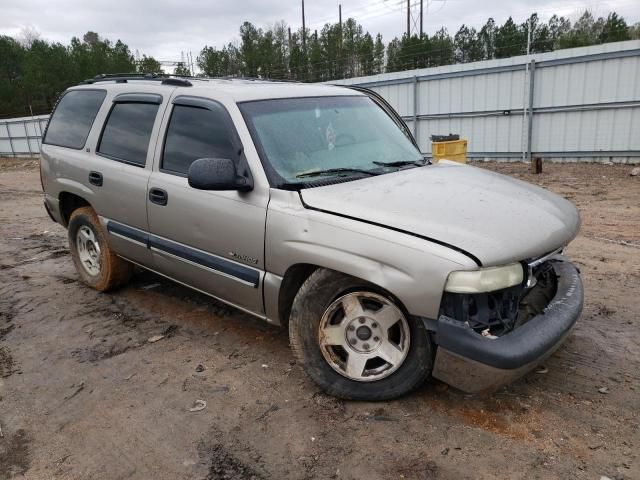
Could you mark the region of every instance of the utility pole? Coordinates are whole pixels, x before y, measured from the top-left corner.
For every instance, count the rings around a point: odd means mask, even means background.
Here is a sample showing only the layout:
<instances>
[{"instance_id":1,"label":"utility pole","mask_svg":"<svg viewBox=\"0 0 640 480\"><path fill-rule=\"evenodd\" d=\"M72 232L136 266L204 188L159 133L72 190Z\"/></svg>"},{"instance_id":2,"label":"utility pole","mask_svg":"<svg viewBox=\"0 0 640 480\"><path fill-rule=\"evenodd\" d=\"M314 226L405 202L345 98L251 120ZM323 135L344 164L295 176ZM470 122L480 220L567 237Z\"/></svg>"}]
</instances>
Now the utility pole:
<instances>
[{"instance_id":1,"label":"utility pole","mask_svg":"<svg viewBox=\"0 0 640 480\"><path fill-rule=\"evenodd\" d=\"M531 18L529 18L527 22L527 62L525 65L525 76L524 80L525 84L523 90L523 110L522 133L522 143L523 147L522 152L522 160L523 162L530 158L528 151L530 144L528 137L526 142L527 146L525 151L525 124L528 131L531 118L529 114L526 95L529 88L531 88L531 79L532 73L529 69L530 59L531 33ZM530 96L531 92L529 92Z\"/></svg>"},{"instance_id":2,"label":"utility pole","mask_svg":"<svg viewBox=\"0 0 640 480\"><path fill-rule=\"evenodd\" d=\"M532 26L531 17L528 19L527 38L527 55L531 54L530 53L531 42L532 34L531 30Z\"/></svg>"},{"instance_id":3,"label":"utility pole","mask_svg":"<svg viewBox=\"0 0 640 480\"><path fill-rule=\"evenodd\" d=\"M302 31L303 29L302 36L302 40L303 50L306 46L306 30L305 17L304 0L302 0Z\"/></svg>"},{"instance_id":4,"label":"utility pole","mask_svg":"<svg viewBox=\"0 0 640 480\"><path fill-rule=\"evenodd\" d=\"M420 38L422 38L423 34L423 0L420 0Z\"/></svg>"},{"instance_id":5,"label":"utility pole","mask_svg":"<svg viewBox=\"0 0 640 480\"><path fill-rule=\"evenodd\" d=\"M407 0L407 26L407 31L406 29L407 34L407 38L410 38L410 22L411 6L410 4L411 0Z\"/></svg>"},{"instance_id":6,"label":"utility pole","mask_svg":"<svg viewBox=\"0 0 640 480\"><path fill-rule=\"evenodd\" d=\"M291 33L291 27L288 27L288 41L289 49L291 49L291 40L292 42Z\"/></svg>"},{"instance_id":7,"label":"utility pole","mask_svg":"<svg viewBox=\"0 0 640 480\"><path fill-rule=\"evenodd\" d=\"M342 48L343 37L342 20L342 15L341 4L339 4L339 36L340 34L339 41L339 45L340 51Z\"/></svg>"}]
</instances>

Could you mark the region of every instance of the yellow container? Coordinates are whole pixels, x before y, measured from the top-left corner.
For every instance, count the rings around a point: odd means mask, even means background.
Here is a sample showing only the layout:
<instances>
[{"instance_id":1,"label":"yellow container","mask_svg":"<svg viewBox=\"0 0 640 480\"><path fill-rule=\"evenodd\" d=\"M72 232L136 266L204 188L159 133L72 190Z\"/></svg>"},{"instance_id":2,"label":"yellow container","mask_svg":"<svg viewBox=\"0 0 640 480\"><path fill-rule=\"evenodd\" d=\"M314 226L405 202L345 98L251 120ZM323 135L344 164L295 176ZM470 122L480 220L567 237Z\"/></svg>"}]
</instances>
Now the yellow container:
<instances>
[{"instance_id":1,"label":"yellow container","mask_svg":"<svg viewBox=\"0 0 640 480\"><path fill-rule=\"evenodd\" d=\"M466 163L467 144L467 140L461 139L463 140L458 140L438 142L432 142L432 160L435 164L441 159L445 159L455 161L461 163Z\"/></svg>"}]
</instances>

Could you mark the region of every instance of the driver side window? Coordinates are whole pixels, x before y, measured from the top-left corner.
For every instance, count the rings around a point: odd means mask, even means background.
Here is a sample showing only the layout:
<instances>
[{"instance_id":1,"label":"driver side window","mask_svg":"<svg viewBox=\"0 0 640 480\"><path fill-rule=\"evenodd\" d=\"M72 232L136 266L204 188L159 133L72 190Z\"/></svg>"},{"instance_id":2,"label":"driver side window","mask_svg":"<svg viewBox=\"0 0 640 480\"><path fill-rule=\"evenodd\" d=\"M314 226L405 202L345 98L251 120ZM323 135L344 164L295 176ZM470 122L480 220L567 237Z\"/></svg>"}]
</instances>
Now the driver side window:
<instances>
[{"instance_id":1,"label":"driver side window","mask_svg":"<svg viewBox=\"0 0 640 480\"><path fill-rule=\"evenodd\" d=\"M217 110L193 106L175 104L173 109L167 129L161 166L162 171L186 176L192 162L200 158L228 158L237 161L238 153L231 140L233 134L228 130L225 120L226 113L220 106L216 106Z\"/></svg>"}]
</instances>

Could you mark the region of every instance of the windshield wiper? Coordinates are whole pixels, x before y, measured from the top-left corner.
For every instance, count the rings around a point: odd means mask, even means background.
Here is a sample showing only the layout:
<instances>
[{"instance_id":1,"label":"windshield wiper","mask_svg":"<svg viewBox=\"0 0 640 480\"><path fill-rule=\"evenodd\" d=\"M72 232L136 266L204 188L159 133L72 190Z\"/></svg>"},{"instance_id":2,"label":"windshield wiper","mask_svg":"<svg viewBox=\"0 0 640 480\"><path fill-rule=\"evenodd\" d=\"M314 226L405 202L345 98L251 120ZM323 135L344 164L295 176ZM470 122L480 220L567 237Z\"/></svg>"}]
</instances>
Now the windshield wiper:
<instances>
[{"instance_id":1,"label":"windshield wiper","mask_svg":"<svg viewBox=\"0 0 640 480\"><path fill-rule=\"evenodd\" d=\"M343 168L335 168L313 171L297 174L296 178L312 177L330 174L337 173L360 173L372 176L379 175L379 173L367 170L355 168Z\"/></svg>"},{"instance_id":2,"label":"windshield wiper","mask_svg":"<svg viewBox=\"0 0 640 480\"><path fill-rule=\"evenodd\" d=\"M399 167L411 165L422 166L426 164L426 160L427 159L423 160L399 161L387 162L372 161L376 165L390 167Z\"/></svg>"}]
</instances>

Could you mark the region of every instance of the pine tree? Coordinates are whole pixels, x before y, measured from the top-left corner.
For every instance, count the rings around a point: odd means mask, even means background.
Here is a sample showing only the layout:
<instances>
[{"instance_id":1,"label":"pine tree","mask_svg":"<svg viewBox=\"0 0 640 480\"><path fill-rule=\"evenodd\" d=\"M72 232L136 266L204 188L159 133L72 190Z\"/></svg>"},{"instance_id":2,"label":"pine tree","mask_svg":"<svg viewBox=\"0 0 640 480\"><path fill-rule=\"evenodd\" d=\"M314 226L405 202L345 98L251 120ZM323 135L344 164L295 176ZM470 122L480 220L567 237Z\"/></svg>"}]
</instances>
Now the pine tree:
<instances>
[{"instance_id":1,"label":"pine tree","mask_svg":"<svg viewBox=\"0 0 640 480\"><path fill-rule=\"evenodd\" d=\"M517 26L510 16L505 23L497 29L495 39L495 58L505 58L526 53L526 43L527 45L526 32Z\"/></svg>"},{"instance_id":2,"label":"pine tree","mask_svg":"<svg viewBox=\"0 0 640 480\"><path fill-rule=\"evenodd\" d=\"M600 43L604 43L622 41L631 39L629 28L624 18L619 16L614 11L608 15L598 39Z\"/></svg>"},{"instance_id":3,"label":"pine tree","mask_svg":"<svg viewBox=\"0 0 640 480\"><path fill-rule=\"evenodd\" d=\"M154 58L143 54L141 59L136 62L136 71L140 73L164 73L162 69L161 64Z\"/></svg>"},{"instance_id":4,"label":"pine tree","mask_svg":"<svg viewBox=\"0 0 640 480\"><path fill-rule=\"evenodd\" d=\"M372 73L379 74L384 72L385 64L385 49L381 33L378 33L375 40L373 58L374 56L373 65L374 71Z\"/></svg>"}]
</instances>

